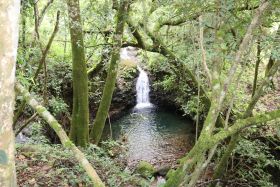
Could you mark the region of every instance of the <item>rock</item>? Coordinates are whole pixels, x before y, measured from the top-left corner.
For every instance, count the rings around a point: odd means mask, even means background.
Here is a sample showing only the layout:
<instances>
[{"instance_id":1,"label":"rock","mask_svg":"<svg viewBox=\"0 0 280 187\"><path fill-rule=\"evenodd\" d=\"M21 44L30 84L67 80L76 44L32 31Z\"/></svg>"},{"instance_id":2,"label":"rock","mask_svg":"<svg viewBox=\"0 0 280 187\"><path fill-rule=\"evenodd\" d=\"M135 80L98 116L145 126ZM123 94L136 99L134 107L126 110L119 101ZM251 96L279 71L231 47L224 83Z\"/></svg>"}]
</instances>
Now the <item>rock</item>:
<instances>
[{"instance_id":1,"label":"rock","mask_svg":"<svg viewBox=\"0 0 280 187\"><path fill-rule=\"evenodd\" d=\"M25 145L19 148L21 153L21 155L23 155L24 157L31 158L36 152L37 154L38 149L37 151L38 148L36 146L30 145Z\"/></svg>"},{"instance_id":2,"label":"rock","mask_svg":"<svg viewBox=\"0 0 280 187\"><path fill-rule=\"evenodd\" d=\"M123 152L124 152L124 148L120 147L122 146L117 145L115 146L114 146L110 149L108 151L109 156L113 158L119 155Z\"/></svg>"},{"instance_id":3,"label":"rock","mask_svg":"<svg viewBox=\"0 0 280 187\"><path fill-rule=\"evenodd\" d=\"M156 170L155 169L151 164L145 161L140 161L137 166L136 171L143 177L147 178L151 178L154 174Z\"/></svg>"},{"instance_id":4,"label":"rock","mask_svg":"<svg viewBox=\"0 0 280 187\"><path fill-rule=\"evenodd\" d=\"M157 168L155 173L160 176L166 176L166 175L171 168L169 165L163 165Z\"/></svg>"}]
</instances>

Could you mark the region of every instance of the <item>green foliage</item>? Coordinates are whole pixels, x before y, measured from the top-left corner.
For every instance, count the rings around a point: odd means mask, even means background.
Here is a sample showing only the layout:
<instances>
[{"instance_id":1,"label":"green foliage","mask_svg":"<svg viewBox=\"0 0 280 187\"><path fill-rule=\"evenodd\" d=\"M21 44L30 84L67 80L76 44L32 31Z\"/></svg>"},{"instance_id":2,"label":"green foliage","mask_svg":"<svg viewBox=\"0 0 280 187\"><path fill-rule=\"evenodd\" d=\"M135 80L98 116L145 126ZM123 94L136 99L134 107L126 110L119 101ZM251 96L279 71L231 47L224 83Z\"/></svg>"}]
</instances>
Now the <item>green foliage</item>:
<instances>
[{"instance_id":1,"label":"green foliage","mask_svg":"<svg viewBox=\"0 0 280 187\"><path fill-rule=\"evenodd\" d=\"M127 65L123 65L122 67L121 65L121 69L120 67L118 78L123 78L125 80L130 80L134 78L137 72L136 65L132 66Z\"/></svg>"},{"instance_id":2,"label":"green foliage","mask_svg":"<svg viewBox=\"0 0 280 187\"><path fill-rule=\"evenodd\" d=\"M77 186L81 185L86 186L90 186L91 182L89 178L82 167L78 165L72 152L68 149L63 148L61 145L30 145L17 145L17 157L22 159L18 161L17 168L18 176L20 185L25 185L29 186L31 180L21 180L21 177L25 176L34 178L38 186ZM147 184L146 182L134 175L128 170L122 170L125 168L120 168L117 163L110 158L105 149L96 146L90 143L89 147L83 150L85 153L87 158L90 162L96 168L102 179L107 185L105 186L121 186L138 185L143 182ZM28 168L25 164L28 159ZM41 169L35 169L39 167ZM110 144L115 144L111 142Z\"/></svg>"},{"instance_id":3,"label":"green foliage","mask_svg":"<svg viewBox=\"0 0 280 187\"><path fill-rule=\"evenodd\" d=\"M251 187L260 186L273 186L275 185L271 182L271 178L273 174L268 172L270 167L280 169L280 161L275 158L272 154L269 145L259 139L251 140L246 139L242 138L238 145L234 151L237 164L236 162L232 167L235 169L232 172L236 174L227 177L233 178L232 177L243 183L246 183L246 186L253 186Z\"/></svg>"},{"instance_id":4,"label":"green foliage","mask_svg":"<svg viewBox=\"0 0 280 187\"><path fill-rule=\"evenodd\" d=\"M204 118L206 113L204 104L203 103L200 97L199 104L199 109L198 106L198 97L196 96L191 96L187 103L181 105L182 109L186 115L192 116L195 120L197 117L197 111L199 114L199 120L205 119Z\"/></svg>"},{"instance_id":5,"label":"green foliage","mask_svg":"<svg viewBox=\"0 0 280 187\"><path fill-rule=\"evenodd\" d=\"M51 111L53 115L57 115L62 113L65 114L69 114L69 108L67 104L60 98L58 98L52 97L50 101L49 99L49 105L50 111Z\"/></svg>"},{"instance_id":6,"label":"green foliage","mask_svg":"<svg viewBox=\"0 0 280 187\"><path fill-rule=\"evenodd\" d=\"M174 87L174 85L176 81L176 79L175 75L170 75L172 76L165 76L164 80L159 84L156 85L160 85L162 86L164 90L169 91L167 90L172 90Z\"/></svg>"},{"instance_id":7,"label":"green foliage","mask_svg":"<svg viewBox=\"0 0 280 187\"><path fill-rule=\"evenodd\" d=\"M28 135L30 138L28 139L28 143L33 144L49 144L50 142L47 138L44 133L44 125L48 125L44 123L46 122L40 121L39 121L30 124L28 130Z\"/></svg>"},{"instance_id":8,"label":"green foliage","mask_svg":"<svg viewBox=\"0 0 280 187\"><path fill-rule=\"evenodd\" d=\"M72 75L71 64L66 62L56 62L48 67L48 77L47 86L48 92L52 95L56 97L60 97L67 96L68 93L69 95L69 92L72 92ZM44 74L39 77L40 85L41 85L43 85L44 78ZM41 86L41 90L44 88Z\"/></svg>"},{"instance_id":9,"label":"green foliage","mask_svg":"<svg viewBox=\"0 0 280 187\"><path fill-rule=\"evenodd\" d=\"M169 178L174 174L175 170L174 169L170 169L167 174L166 176L168 180L168 178Z\"/></svg>"}]
</instances>

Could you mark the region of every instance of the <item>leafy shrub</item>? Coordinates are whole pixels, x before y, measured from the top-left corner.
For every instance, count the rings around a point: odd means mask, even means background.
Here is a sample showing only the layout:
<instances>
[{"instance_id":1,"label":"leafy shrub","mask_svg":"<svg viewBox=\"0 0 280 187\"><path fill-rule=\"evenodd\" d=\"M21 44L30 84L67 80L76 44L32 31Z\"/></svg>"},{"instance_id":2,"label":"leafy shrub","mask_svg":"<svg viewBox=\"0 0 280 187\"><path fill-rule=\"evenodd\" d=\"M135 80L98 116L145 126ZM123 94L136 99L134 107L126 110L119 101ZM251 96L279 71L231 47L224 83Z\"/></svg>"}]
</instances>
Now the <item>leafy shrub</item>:
<instances>
[{"instance_id":1,"label":"leafy shrub","mask_svg":"<svg viewBox=\"0 0 280 187\"><path fill-rule=\"evenodd\" d=\"M268 168L271 167L280 169L280 160L277 160L271 153L270 147L264 142L259 139L251 140L245 139L243 137L234 151L235 156L234 157L234 164L227 178L231 178L238 183L243 184L246 186L250 186L254 187L258 186L262 187L263 186L269 187L276 186L272 182L272 174L268 172Z\"/></svg>"}]
</instances>

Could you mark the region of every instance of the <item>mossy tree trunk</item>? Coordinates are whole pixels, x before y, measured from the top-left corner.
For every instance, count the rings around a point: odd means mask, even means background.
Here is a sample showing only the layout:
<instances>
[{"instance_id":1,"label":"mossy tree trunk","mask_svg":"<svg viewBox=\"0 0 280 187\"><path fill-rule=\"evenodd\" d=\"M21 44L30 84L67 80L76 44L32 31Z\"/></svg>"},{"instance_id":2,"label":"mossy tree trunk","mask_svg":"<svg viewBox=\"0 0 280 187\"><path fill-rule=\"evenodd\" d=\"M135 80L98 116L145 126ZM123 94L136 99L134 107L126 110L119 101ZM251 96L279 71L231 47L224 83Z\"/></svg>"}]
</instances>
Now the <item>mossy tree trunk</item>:
<instances>
[{"instance_id":1,"label":"mossy tree trunk","mask_svg":"<svg viewBox=\"0 0 280 187\"><path fill-rule=\"evenodd\" d=\"M93 143L98 144L102 135L102 134L108 114L112 98L113 92L115 88L116 78L117 77L118 65L120 58L120 51L122 44L122 40L124 27L126 19L127 12L129 4L129 0L121 0L119 7L119 9L117 15L117 24L114 36L114 45L112 50L112 54L105 84L101 100L93 126L91 130L90 136L93 142Z\"/></svg>"},{"instance_id":2,"label":"mossy tree trunk","mask_svg":"<svg viewBox=\"0 0 280 187\"><path fill-rule=\"evenodd\" d=\"M11 0L9 1L1 1L0 6L0 24L1 22L0 31L0 97L0 117L1 121L0 130L0 186L7 187L13 187L17 186L16 180L15 161L14 152L15 154L15 148L13 128L12 126L13 122L13 115L15 96L14 90L16 61L17 49L19 33L19 24L20 4L20 0Z\"/></svg>"},{"instance_id":3,"label":"mossy tree trunk","mask_svg":"<svg viewBox=\"0 0 280 187\"><path fill-rule=\"evenodd\" d=\"M21 28L21 38L20 42L23 49L23 54L25 54L26 50L25 52L26 48L26 24L27 12L26 8L27 10L27 3L29 2L25 1L22 1L21 10L21 23L22 27Z\"/></svg>"},{"instance_id":4,"label":"mossy tree trunk","mask_svg":"<svg viewBox=\"0 0 280 187\"><path fill-rule=\"evenodd\" d=\"M85 60L85 56L83 36L81 17L80 15L79 0L67 0L68 11L69 19L69 23L71 39L72 55L72 68L73 90L73 102L72 119L70 133L70 139L77 145L82 146L86 146L89 141L89 128L88 126L89 122L88 89L88 79Z\"/></svg>"},{"instance_id":5,"label":"mossy tree trunk","mask_svg":"<svg viewBox=\"0 0 280 187\"><path fill-rule=\"evenodd\" d=\"M24 100L37 112L40 117L47 121L47 122L50 126L55 132L58 136L61 142L65 148L69 148L73 153L76 158L80 164L85 170L87 174L91 179L95 187L103 187L105 186L94 169L86 158L84 154L74 145L68 137L66 133L56 119L50 114L48 110L37 102L23 86L18 83L16 85L16 90L19 94L23 96Z\"/></svg>"}]
</instances>

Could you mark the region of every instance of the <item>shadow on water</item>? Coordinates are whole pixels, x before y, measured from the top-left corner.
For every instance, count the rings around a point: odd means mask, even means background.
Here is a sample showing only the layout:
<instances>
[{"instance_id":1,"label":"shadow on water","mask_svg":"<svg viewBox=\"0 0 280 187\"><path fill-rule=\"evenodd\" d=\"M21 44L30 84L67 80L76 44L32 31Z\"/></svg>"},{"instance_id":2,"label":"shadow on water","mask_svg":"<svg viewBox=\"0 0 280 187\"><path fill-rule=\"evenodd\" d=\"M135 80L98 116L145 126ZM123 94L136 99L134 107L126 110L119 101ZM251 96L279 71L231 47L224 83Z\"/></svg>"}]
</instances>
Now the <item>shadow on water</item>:
<instances>
[{"instance_id":1,"label":"shadow on water","mask_svg":"<svg viewBox=\"0 0 280 187\"><path fill-rule=\"evenodd\" d=\"M193 122L174 114L167 111L159 110L153 106L149 107L137 108L132 109L132 111L120 119L112 123L112 131L113 139L126 141L125 142L128 148L128 165L133 166L140 160L144 160L156 165L171 163L175 164L177 159L183 156L192 146L194 138L194 131ZM105 133L109 136L110 132L109 125L107 124Z\"/></svg>"}]
</instances>

